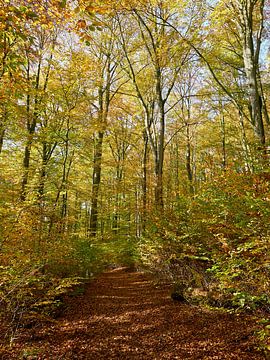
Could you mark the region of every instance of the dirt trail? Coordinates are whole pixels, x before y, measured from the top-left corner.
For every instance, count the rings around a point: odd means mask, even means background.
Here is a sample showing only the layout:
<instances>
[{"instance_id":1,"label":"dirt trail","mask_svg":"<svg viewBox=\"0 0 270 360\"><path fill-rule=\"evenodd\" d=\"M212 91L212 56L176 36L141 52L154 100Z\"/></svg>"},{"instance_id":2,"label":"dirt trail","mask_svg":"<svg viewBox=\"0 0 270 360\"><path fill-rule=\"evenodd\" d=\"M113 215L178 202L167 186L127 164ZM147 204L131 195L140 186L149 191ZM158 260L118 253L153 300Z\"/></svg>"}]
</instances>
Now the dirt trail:
<instances>
[{"instance_id":1,"label":"dirt trail","mask_svg":"<svg viewBox=\"0 0 270 360\"><path fill-rule=\"evenodd\" d=\"M124 269L117 269L105 273L88 285L84 295L70 299L66 310L56 323L46 327L32 329L27 332L18 340L17 347L18 353L24 349L25 359L51 359L55 360L84 359L140 359L147 360L156 359L207 360L224 359L254 360L265 358L255 351L253 333L255 324L250 317L232 315L175 302L170 298L168 286L156 287L146 275L136 272L129 272Z\"/></svg>"}]
</instances>

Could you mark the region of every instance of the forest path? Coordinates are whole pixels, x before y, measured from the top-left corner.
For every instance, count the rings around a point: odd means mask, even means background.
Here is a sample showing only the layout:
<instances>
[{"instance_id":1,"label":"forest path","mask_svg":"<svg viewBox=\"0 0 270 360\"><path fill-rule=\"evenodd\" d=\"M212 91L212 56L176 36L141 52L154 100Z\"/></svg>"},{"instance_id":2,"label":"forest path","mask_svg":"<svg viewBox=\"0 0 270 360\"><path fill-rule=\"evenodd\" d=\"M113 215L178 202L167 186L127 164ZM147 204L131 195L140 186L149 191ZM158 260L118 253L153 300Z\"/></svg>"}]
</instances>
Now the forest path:
<instances>
[{"instance_id":1,"label":"forest path","mask_svg":"<svg viewBox=\"0 0 270 360\"><path fill-rule=\"evenodd\" d=\"M69 298L68 307L56 323L49 326L29 330L19 341L28 352L34 354L36 348L36 355L32 357L26 355L25 359L52 359L56 360L83 359L141 359L145 360L158 359L223 360L227 359L252 360L265 358L255 351L253 333L255 324L249 316L237 315L208 310L186 304L175 302L170 298L168 286L155 286L152 281L147 275L137 272L130 272L123 268L104 273L88 285L84 294L77 297Z\"/></svg>"}]
</instances>

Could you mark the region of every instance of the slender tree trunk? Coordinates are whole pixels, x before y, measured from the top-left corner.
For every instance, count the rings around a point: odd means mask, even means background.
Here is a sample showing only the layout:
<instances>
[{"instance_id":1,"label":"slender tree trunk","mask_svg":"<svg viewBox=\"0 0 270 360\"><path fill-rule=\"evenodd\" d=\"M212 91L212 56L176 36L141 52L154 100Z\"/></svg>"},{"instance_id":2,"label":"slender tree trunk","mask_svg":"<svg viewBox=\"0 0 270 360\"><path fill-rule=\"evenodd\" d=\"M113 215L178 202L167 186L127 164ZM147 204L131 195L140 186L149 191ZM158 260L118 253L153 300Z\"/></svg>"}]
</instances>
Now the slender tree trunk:
<instances>
[{"instance_id":1,"label":"slender tree trunk","mask_svg":"<svg viewBox=\"0 0 270 360\"><path fill-rule=\"evenodd\" d=\"M269 114L267 109L267 105L265 96L260 72L258 72L258 82L260 90L261 97L262 103L262 111L265 121L267 125L270 125L270 121Z\"/></svg>"},{"instance_id":2,"label":"slender tree trunk","mask_svg":"<svg viewBox=\"0 0 270 360\"><path fill-rule=\"evenodd\" d=\"M176 142L175 148L173 151L175 155L175 176L174 174L175 180L175 189L176 199L178 202L180 195L180 185L179 176L180 168L179 170L180 165L179 152L179 145L178 138Z\"/></svg>"},{"instance_id":3,"label":"slender tree trunk","mask_svg":"<svg viewBox=\"0 0 270 360\"><path fill-rule=\"evenodd\" d=\"M48 159L48 150L47 143L45 142L43 143L42 152L42 163L40 173L40 177L38 191L38 197L40 201L42 201L44 194L45 183L46 175L46 170Z\"/></svg>"},{"instance_id":4,"label":"slender tree trunk","mask_svg":"<svg viewBox=\"0 0 270 360\"><path fill-rule=\"evenodd\" d=\"M122 182L123 178L123 171L121 163L125 158L125 152L123 151L123 152L118 154L118 160L116 168L116 192L114 209L112 227L114 234L118 234L120 226L119 227L121 218L120 215L120 211L119 211L121 206L120 201L123 197L119 195L121 191L122 186L123 186Z\"/></svg>"},{"instance_id":5,"label":"slender tree trunk","mask_svg":"<svg viewBox=\"0 0 270 360\"><path fill-rule=\"evenodd\" d=\"M62 198L62 204L61 202L60 212L59 216L62 221L62 225L60 227L60 232L65 231L67 212L68 214L68 184L70 172L72 166L74 154L74 150L70 152L70 134L71 130L70 121L70 115L69 113L67 120L64 148L64 154L61 183L58 189L54 203L53 208L52 215L49 227L49 233L50 235L55 221L56 215L56 210L60 199ZM54 147L52 148L49 156L51 156ZM46 158L49 159L47 152ZM62 193L62 197L61 196Z\"/></svg>"},{"instance_id":6,"label":"slender tree trunk","mask_svg":"<svg viewBox=\"0 0 270 360\"><path fill-rule=\"evenodd\" d=\"M42 203L42 201L44 194L45 182L47 174L47 166L55 149L57 145L57 141L53 144L47 143L45 140L42 144L42 163L40 173L40 177L38 189L38 198Z\"/></svg>"},{"instance_id":7,"label":"slender tree trunk","mask_svg":"<svg viewBox=\"0 0 270 360\"><path fill-rule=\"evenodd\" d=\"M27 187L29 174L30 160L31 151L32 143L32 136L29 135L29 138L26 145L24 152L23 167L24 171L21 186L21 197L20 195L21 201L25 201L26 200L27 192Z\"/></svg>"},{"instance_id":8,"label":"slender tree trunk","mask_svg":"<svg viewBox=\"0 0 270 360\"><path fill-rule=\"evenodd\" d=\"M159 135L157 141L157 149L155 155L155 174L156 178L155 197L155 203L158 208L163 209L164 205L163 192L163 176L164 154L164 150L165 128L165 103L163 99L162 93L161 76L161 72L159 67L157 65L156 70L156 92L158 97L159 119Z\"/></svg>"},{"instance_id":9,"label":"slender tree trunk","mask_svg":"<svg viewBox=\"0 0 270 360\"><path fill-rule=\"evenodd\" d=\"M143 205L142 216L142 232L145 233L146 226L147 208L147 173L148 153L148 138L147 133L145 130L143 134L144 142L143 162L142 167L143 165L142 189L142 201Z\"/></svg>"},{"instance_id":10,"label":"slender tree trunk","mask_svg":"<svg viewBox=\"0 0 270 360\"><path fill-rule=\"evenodd\" d=\"M20 197L22 201L25 201L26 197L26 189L28 181L28 175L30 162L30 158L32 142L32 138L35 131L36 125L35 120L34 118L32 123L31 124L30 103L30 96L28 93L26 103L27 119L27 123L28 137L26 145L24 150L23 167L23 174L21 188L21 193ZM28 73L27 78L28 76L28 81L30 81L30 64L28 64Z\"/></svg>"},{"instance_id":11,"label":"slender tree trunk","mask_svg":"<svg viewBox=\"0 0 270 360\"><path fill-rule=\"evenodd\" d=\"M33 143L33 138L36 131L37 122L38 118L38 106L40 102L39 97L37 93L39 89L40 85L41 66L42 58L40 55L37 72L35 80L35 89L36 93L34 99L34 107L33 114L31 114L31 97L28 93L26 101L27 121L27 126L28 136L27 141L24 152L23 167L23 174L21 186L21 195L20 197L22 201L26 200L30 163L32 143ZM28 59L27 76L27 80L30 85L30 76L30 62Z\"/></svg>"},{"instance_id":12,"label":"slender tree trunk","mask_svg":"<svg viewBox=\"0 0 270 360\"><path fill-rule=\"evenodd\" d=\"M61 185L62 195L61 218L63 222L62 230L65 231L66 225L66 220L68 212L68 186L69 176L73 160L74 152L74 150L70 152L70 134L71 130L70 121L70 116L69 114L67 121L67 128L65 137L64 158L63 166L62 183Z\"/></svg>"},{"instance_id":13,"label":"slender tree trunk","mask_svg":"<svg viewBox=\"0 0 270 360\"><path fill-rule=\"evenodd\" d=\"M190 130L191 128L191 101L189 96L186 100L186 104L187 120L185 121L186 131L186 167L188 180L189 184L189 188L190 194L194 194L193 181L193 177L192 156L191 134ZM182 111L184 114L184 108L183 106ZM189 88L189 94L190 92L190 86Z\"/></svg>"},{"instance_id":14,"label":"slender tree trunk","mask_svg":"<svg viewBox=\"0 0 270 360\"><path fill-rule=\"evenodd\" d=\"M1 153L3 148L4 138L6 130L6 126L8 119L8 113L6 107L3 112L3 119L0 123L0 155Z\"/></svg>"},{"instance_id":15,"label":"slender tree trunk","mask_svg":"<svg viewBox=\"0 0 270 360\"><path fill-rule=\"evenodd\" d=\"M94 149L93 168L92 186L91 209L90 217L89 234L91 236L96 236L98 224L98 198L101 179L102 161L103 143L104 135L104 131L99 131L96 140Z\"/></svg>"},{"instance_id":16,"label":"slender tree trunk","mask_svg":"<svg viewBox=\"0 0 270 360\"><path fill-rule=\"evenodd\" d=\"M192 195L194 191L193 186L193 179L192 160L191 139L190 132L190 125L188 122L186 125L186 140L187 138L186 147L186 165L187 175L189 183L189 190Z\"/></svg>"},{"instance_id":17,"label":"slender tree trunk","mask_svg":"<svg viewBox=\"0 0 270 360\"><path fill-rule=\"evenodd\" d=\"M155 171L156 182L155 187L155 205L160 209L162 209L164 205L163 196L163 160L158 157L156 158Z\"/></svg>"},{"instance_id":18,"label":"slender tree trunk","mask_svg":"<svg viewBox=\"0 0 270 360\"><path fill-rule=\"evenodd\" d=\"M222 104L220 104L221 112L220 122L221 130L222 149L222 166L223 170L226 170L227 164L226 144L226 129L224 112L223 111Z\"/></svg>"},{"instance_id":19,"label":"slender tree trunk","mask_svg":"<svg viewBox=\"0 0 270 360\"><path fill-rule=\"evenodd\" d=\"M100 129L96 135L94 147L93 166L92 186L91 207L89 223L89 227L88 236L96 236L98 227L98 202L101 179L102 166L103 144L104 135L107 123L109 109L111 98L111 83L114 70L111 67L112 64L111 59L111 54L109 53L105 55L106 57L105 64L102 71L101 78L104 83L99 84L98 95L98 117ZM113 45L110 43L110 47Z\"/></svg>"},{"instance_id":20,"label":"slender tree trunk","mask_svg":"<svg viewBox=\"0 0 270 360\"><path fill-rule=\"evenodd\" d=\"M0 154L1 154L3 146L5 131L5 130L4 126L0 125Z\"/></svg>"}]
</instances>

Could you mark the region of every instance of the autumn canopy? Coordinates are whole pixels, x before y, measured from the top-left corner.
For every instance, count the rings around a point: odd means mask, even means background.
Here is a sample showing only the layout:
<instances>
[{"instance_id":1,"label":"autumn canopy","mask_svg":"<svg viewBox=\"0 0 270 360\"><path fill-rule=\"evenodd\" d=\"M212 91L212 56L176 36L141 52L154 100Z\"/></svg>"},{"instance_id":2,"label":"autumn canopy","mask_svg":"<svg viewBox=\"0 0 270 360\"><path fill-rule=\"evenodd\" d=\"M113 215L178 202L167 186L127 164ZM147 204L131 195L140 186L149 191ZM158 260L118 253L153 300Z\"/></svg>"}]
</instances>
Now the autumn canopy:
<instances>
[{"instance_id":1,"label":"autumn canopy","mask_svg":"<svg viewBox=\"0 0 270 360\"><path fill-rule=\"evenodd\" d=\"M214 1L164 0L95 1L79 0L0 0L0 270L1 274L0 305L12 317L18 310L39 312L43 300L55 306L56 287L96 273L113 264L144 268L168 278L189 296L192 288L212 286L218 295L214 305L252 309L270 307L269 279L270 205L269 181L270 143L269 97L270 93L269 56L270 4L268 0L218 0Z\"/></svg>"}]
</instances>

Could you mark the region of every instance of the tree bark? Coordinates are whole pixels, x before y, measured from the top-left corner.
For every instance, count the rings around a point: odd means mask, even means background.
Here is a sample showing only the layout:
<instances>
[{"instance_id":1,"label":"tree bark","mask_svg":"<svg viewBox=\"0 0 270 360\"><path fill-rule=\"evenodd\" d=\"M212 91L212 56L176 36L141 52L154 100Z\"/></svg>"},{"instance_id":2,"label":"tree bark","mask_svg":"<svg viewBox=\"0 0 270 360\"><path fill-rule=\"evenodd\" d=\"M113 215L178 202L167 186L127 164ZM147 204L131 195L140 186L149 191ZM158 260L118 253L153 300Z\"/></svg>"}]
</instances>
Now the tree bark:
<instances>
[{"instance_id":1,"label":"tree bark","mask_svg":"<svg viewBox=\"0 0 270 360\"><path fill-rule=\"evenodd\" d=\"M1 154L3 146L5 132L5 128L1 125L0 126L0 154Z\"/></svg>"},{"instance_id":2,"label":"tree bark","mask_svg":"<svg viewBox=\"0 0 270 360\"><path fill-rule=\"evenodd\" d=\"M33 101L34 103L33 114L31 111L31 96L32 95L28 94L26 100L27 124L27 129L28 133L27 136L27 140L24 152L23 165L23 173L21 185L21 193L20 197L21 201L25 201L27 196L27 189L29 173L31 153L33 139L36 129L38 118L38 107L40 103L40 98L38 94L38 91L40 87L40 81L42 60L42 56L40 54L37 68L37 72L35 78L35 85L34 87L35 93ZM30 61L28 57L27 74L27 81L30 87L31 80L30 73Z\"/></svg>"},{"instance_id":3,"label":"tree bark","mask_svg":"<svg viewBox=\"0 0 270 360\"><path fill-rule=\"evenodd\" d=\"M263 25L264 17L263 13L264 9L264 0L246 0L242 1L236 0L236 7L238 11L240 20L239 23L239 31L242 44L244 65L247 81L249 100L249 106L251 121L254 127L255 135L256 135L261 146L264 148L266 140L265 137L265 133L263 117L263 100L260 87L259 64L259 60L264 24ZM257 30L255 30L255 17L258 16L259 22Z\"/></svg>"},{"instance_id":4,"label":"tree bark","mask_svg":"<svg viewBox=\"0 0 270 360\"><path fill-rule=\"evenodd\" d=\"M163 176L164 154L164 150L165 128L165 102L162 95L161 72L161 70L158 64L156 64L156 93L158 98L159 118L159 135L157 141L158 145L157 146L157 150L155 154L155 172L156 178L155 199L156 206L163 210L164 205L163 192Z\"/></svg>"},{"instance_id":5,"label":"tree bark","mask_svg":"<svg viewBox=\"0 0 270 360\"><path fill-rule=\"evenodd\" d=\"M143 133L144 144L143 161L142 167L143 166L142 188L142 201L143 205L142 216L142 232L144 235L146 228L147 206L147 172L148 152L148 140L147 133L145 130Z\"/></svg>"},{"instance_id":6,"label":"tree bark","mask_svg":"<svg viewBox=\"0 0 270 360\"><path fill-rule=\"evenodd\" d=\"M188 122L186 125L186 141L187 139L186 146L186 165L187 175L189 183L189 189L191 194L193 194L193 180L192 161L192 157L191 142L190 129L190 125Z\"/></svg>"},{"instance_id":7,"label":"tree bark","mask_svg":"<svg viewBox=\"0 0 270 360\"><path fill-rule=\"evenodd\" d=\"M92 185L91 208L90 216L89 233L90 236L96 236L97 232L98 222L98 200L100 184L101 180L102 160L103 145L104 133L103 131L99 131L95 140L94 154L93 161L93 166Z\"/></svg>"},{"instance_id":8,"label":"tree bark","mask_svg":"<svg viewBox=\"0 0 270 360\"><path fill-rule=\"evenodd\" d=\"M3 148L5 132L6 132L6 126L8 122L8 112L5 106L4 105L3 114L3 118L0 122L0 155L1 153Z\"/></svg>"}]
</instances>

